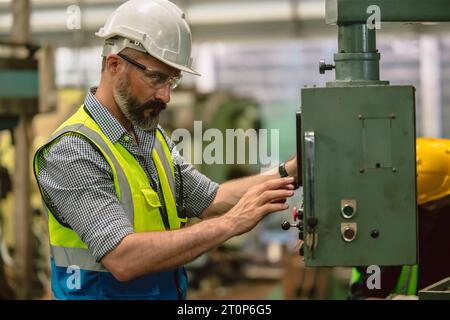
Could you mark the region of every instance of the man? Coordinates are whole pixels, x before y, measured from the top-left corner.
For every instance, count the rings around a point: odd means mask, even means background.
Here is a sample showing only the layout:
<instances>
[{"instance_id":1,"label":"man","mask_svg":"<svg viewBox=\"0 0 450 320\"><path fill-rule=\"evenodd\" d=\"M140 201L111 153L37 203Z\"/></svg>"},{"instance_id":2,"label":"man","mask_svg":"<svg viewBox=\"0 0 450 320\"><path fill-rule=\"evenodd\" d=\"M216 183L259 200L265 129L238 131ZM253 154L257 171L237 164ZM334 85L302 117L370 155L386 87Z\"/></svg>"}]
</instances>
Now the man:
<instances>
[{"instance_id":1,"label":"man","mask_svg":"<svg viewBox=\"0 0 450 320\"><path fill-rule=\"evenodd\" d=\"M170 90L175 88L181 80L181 72L199 74L191 68L191 33L180 9L167 0L131 0L123 4L113 12L97 35L105 39L102 74L98 88L92 88L78 111L57 129L45 145L38 150L35 156L35 173L48 213L50 242L51 246L52 290L56 299L185 299L187 280L183 265L230 238L251 230L265 215L288 208L283 200L293 195L294 177L297 171L295 158L266 174L227 182L219 186L197 171L182 159L173 143L158 124L158 116L170 99ZM209 218L192 226L182 228L188 217Z\"/></svg>"},{"instance_id":2,"label":"man","mask_svg":"<svg viewBox=\"0 0 450 320\"><path fill-rule=\"evenodd\" d=\"M380 289L368 289L367 282L372 273L366 274L366 268L360 267L353 269L353 275L350 290L350 298L355 299L380 298L409 299L417 299L418 291L443 279L450 276L450 258L448 247L450 240L450 204L449 200L450 192L450 139L417 138L417 186L418 216L418 230L419 264L412 266L397 266L381 267L380 283Z\"/></svg>"}]
</instances>

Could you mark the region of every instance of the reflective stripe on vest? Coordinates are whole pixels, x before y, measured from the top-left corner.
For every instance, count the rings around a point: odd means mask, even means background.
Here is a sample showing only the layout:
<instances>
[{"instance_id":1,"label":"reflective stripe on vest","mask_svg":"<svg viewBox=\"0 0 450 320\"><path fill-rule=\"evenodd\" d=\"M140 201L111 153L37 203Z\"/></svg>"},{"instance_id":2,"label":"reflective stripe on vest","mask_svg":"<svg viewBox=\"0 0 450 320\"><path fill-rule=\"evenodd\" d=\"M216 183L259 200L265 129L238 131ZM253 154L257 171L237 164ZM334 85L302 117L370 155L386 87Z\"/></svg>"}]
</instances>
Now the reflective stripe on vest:
<instances>
[{"instance_id":1,"label":"reflective stripe on vest","mask_svg":"<svg viewBox=\"0 0 450 320\"><path fill-rule=\"evenodd\" d=\"M161 205L157 192L153 190L143 169L134 157L118 141L114 144L105 136L95 121L87 114L82 105L77 112L55 131L44 146L37 150L34 161L34 167L36 178L39 171L39 165L38 160L41 152L47 146L66 134L73 132L84 136L100 151L112 170L115 190L121 204L136 232L156 231L165 229L160 209ZM60 224L52 213L48 210L48 219L52 261L52 268L65 268L75 265L92 278L95 272L109 273L89 252L86 245L73 230ZM175 201L175 192L174 173L170 150L161 132L156 130L155 144L152 152L152 156L160 181L170 229L177 229L187 220L178 218ZM142 283L157 283L157 279L173 279L173 275L171 271L168 277L165 272L142 277ZM158 287L169 295L165 298L177 297L166 283L160 283ZM59 287L54 287L52 278L53 293L66 290L60 288L62 280L56 278ZM123 289L123 283L108 284L110 288L119 287ZM181 283L182 290L186 289L186 279L182 278ZM102 277L100 279L106 279L110 282L115 280L112 276ZM45 203L46 201L43 191L39 185ZM140 288L138 297L143 298ZM101 293L100 284L95 284ZM157 290L150 290L153 295ZM184 277L183 272L177 272ZM58 269L58 273L64 275ZM128 294L132 294L127 288ZM174 286L173 291L177 293Z\"/></svg>"},{"instance_id":2,"label":"reflective stripe on vest","mask_svg":"<svg viewBox=\"0 0 450 320\"><path fill-rule=\"evenodd\" d=\"M112 163L109 163L113 172L117 175L118 183L119 187L116 191L119 198L122 206L132 222L134 220L133 207L132 197L130 187L128 183L124 172L118 161L102 137L95 131L87 127L82 124L74 124L63 128L51 135L46 144L47 145L51 143L58 138L67 133L72 132L78 132L82 133L92 141L104 152L108 155L107 161Z\"/></svg>"}]
</instances>

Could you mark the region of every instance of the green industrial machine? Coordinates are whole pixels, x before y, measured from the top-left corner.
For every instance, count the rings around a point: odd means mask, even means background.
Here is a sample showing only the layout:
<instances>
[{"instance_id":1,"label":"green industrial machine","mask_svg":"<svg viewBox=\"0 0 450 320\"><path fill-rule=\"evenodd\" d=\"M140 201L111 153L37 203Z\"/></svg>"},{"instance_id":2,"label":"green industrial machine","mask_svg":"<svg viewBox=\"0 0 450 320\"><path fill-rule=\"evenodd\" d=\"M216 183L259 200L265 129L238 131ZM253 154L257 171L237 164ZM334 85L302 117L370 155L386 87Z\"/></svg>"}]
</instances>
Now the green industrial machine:
<instances>
[{"instance_id":1,"label":"green industrial machine","mask_svg":"<svg viewBox=\"0 0 450 320\"><path fill-rule=\"evenodd\" d=\"M44 113L51 112L56 110L56 92L54 70L54 58L52 46L46 43L41 46L27 43L22 44L6 42L0 42L0 130L14 128L17 124L19 115L23 115L31 117L39 113Z\"/></svg>"},{"instance_id":2,"label":"green industrial machine","mask_svg":"<svg viewBox=\"0 0 450 320\"><path fill-rule=\"evenodd\" d=\"M393 86L387 81L380 81L379 72L380 54L376 47L376 29L369 19L372 13L378 11L379 22L392 21L450 21L450 0L423 1L405 0L326 0L326 22L338 26L338 52L334 56L335 65L326 64L322 59L319 64L320 73L335 69L336 80L324 86L301 89L301 109L298 115L297 141L304 198L302 209L297 212L300 222L294 225L300 229L299 237L304 240L300 253L304 256L306 266L407 265L417 264L417 226L415 143L415 90L413 86ZM291 225L284 223L283 229L288 229Z\"/></svg>"},{"instance_id":3,"label":"green industrial machine","mask_svg":"<svg viewBox=\"0 0 450 320\"><path fill-rule=\"evenodd\" d=\"M15 148L14 173L10 175L7 167L3 165L3 152L0 156L0 203L2 207L9 196L13 198L14 210L0 209L0 299L10 299L16 296L21 297L20 291L25 287L24 283L28 284L31 291L22 297L40 297L48 281L47 264L40 261L48 261L42 246L40 233L35 231L39 228L38 218L34 219L26 203L30 196L25 187L29 182L28 171L24 170L29 164L27 157L30 145L28 136L30 127L23 124L39 113L55 111L56 107L56 93L54 77L54 63L52 47L48 44L38 46L30 43L0 42L0 132L8 129L11 133L11 141ZM7 222L13 220L15 229L10 231ZM20 269L20 277L16 275L15 281L9 278ZM14 232L14 240L10 239L10 233ZM15 210L20 206L16 203L21 203L22 210ZM10 249L14 254L14 258L10 257ZM19 125L21 129L19 134L16 130ZM20 181L17 177L24 178Z\"/></svg>"},{"instance_id":4,"label":"green industrial machine","mask_svg":"<svg viewBox=\"0 0 450 320\"><path fill-rule=\"evenodd\" d=\"M0 57L0 129L10 129L16 126L20 112L25 112L28 114L33 115L37 113L38 106L39 86L38 61L33 56L38 47L29 46L6 43L0 43L0 48L4 50L8 50L12 52L20 50L24 51L23 57L19 58L10 55Z\"/></svg>"},{"instance_id":5,"label":"green industrial machine","mask_svg":"<svg viewBox=\"0 0 450 320\"><path fill-rule=\"evenodd\" d=\"M305 219L305 261L308 266L356 265L395 265L416 263L416 204L414 88L410 86L368 85L367 86L314 88L302 90L303 155Z\"/></svg>"}]
</instances>

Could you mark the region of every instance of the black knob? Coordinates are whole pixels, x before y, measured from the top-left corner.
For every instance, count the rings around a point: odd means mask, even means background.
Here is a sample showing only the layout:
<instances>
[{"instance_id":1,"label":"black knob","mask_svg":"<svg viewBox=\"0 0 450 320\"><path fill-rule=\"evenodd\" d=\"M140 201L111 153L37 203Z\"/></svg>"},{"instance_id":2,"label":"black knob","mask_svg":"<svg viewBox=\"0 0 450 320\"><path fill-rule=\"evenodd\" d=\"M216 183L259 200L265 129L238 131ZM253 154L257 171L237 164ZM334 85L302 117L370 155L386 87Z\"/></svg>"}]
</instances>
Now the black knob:
<instances>
[{"instance_id":1,"label":"black knob","mask_svg":"<svg viewBox=\"0 0 450 320\"><path fill-rule=\"evenodd\" d=\"M301 210L297 210L297 211L296 215L298 220L303 220L303 211Z\"/></svg>"},{"instance_id":2,"label":"black knob","mask_svg":"<svg viewBox=\"0 0 450 320\"><path fill-rule=\"evenodd\" d=\"M284 230L289 230L291 226L291 225L288 221L284 221L281 225L281 228Z\"/></svg>"},{"instance_id":3,"label":"black knob","mask_svg":"<svg viewBox=\"0 0 450 320\"><path fill-rule=\"evenodd\" d=\"M308 220L308 225L310 228L314 228L316 227L318 223L318 219L315 217L309 217Z\"/></svg>"},{"instance_id":4,"label":"black knob","mask_svg":"<svg viewBox=\"0 0 450 320\"><path fill-rule=\"evenodd\" d=\"M371 235L373 238L377 238L379 235L379 230L375 229L371 231Z\"/></svg>"},{"instance_id":5,"label":"black knob","mask_svg":"<svg viewBox=\"0 0 450 320\"><path fill-rule=\"evenodd\" d=\"M352 216L354 212L354 208L351 205L347 204L342 208L342 211L345 217L350 217Z\"/></svg>"},{"instance_id":6,"label":"black knob","mask_svg":"<svg viewBox=\"0 0 450 320\"><path fill-rule=\"evenodd\" d=\"M325 60L321 59L319 62L319 70L320 74L324 74L325 72L325 71L334 69L335 67L334 65L328 64L325 63Z\"/></svg>"},{"instance_id":7,"label":"black knob","mask_svg":"<svg viewBox=\"0 0 450 320\"><path fill-rule=\"evenodd\" d=\"M299 250L299 255L303 257L304 255L304 246L302 245Z\"/></svg>"},{"instance_id":8,"label":"black knob","mask_svg":"<svg viewBox=\"0 0 450 320\"><path fill-rule=\"evenodd\" d=\"M345 240L350 241L354 239L355 235L355 230L351 228L346 228L344 231L343 235L345 239Z\"/></svg>"}]
</instances>

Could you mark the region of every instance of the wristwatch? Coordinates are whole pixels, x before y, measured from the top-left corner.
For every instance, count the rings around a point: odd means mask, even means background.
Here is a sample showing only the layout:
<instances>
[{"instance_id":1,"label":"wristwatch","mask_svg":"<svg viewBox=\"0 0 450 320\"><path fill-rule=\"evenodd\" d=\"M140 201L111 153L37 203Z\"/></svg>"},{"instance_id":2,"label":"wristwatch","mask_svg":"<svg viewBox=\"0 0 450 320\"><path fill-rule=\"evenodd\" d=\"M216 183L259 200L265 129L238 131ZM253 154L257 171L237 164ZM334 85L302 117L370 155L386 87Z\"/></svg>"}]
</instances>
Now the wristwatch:
<instances>
[{"instance_id":1,"label":"wristwatch","mask_svg":"<svg viewBox=\"0 0 450 320\"><path fill-rule=\"evenodd\" d=\"M281 162L278 168L278 169L280 176L280 177L284 178L285 177L289 177L289 175L287 171L286 170L285 166L285 162Z\"/></svg>"}]
</instances>

